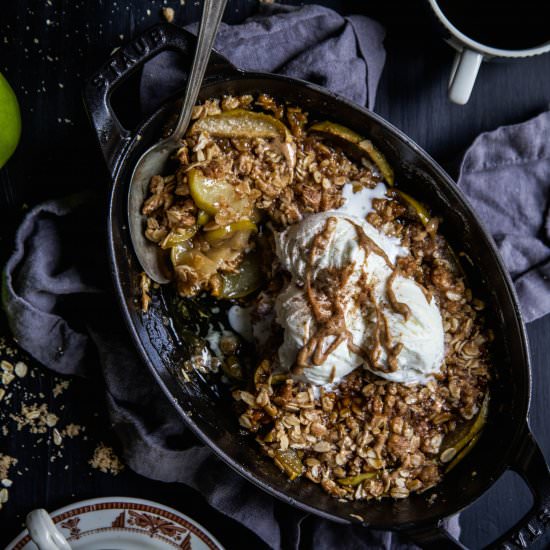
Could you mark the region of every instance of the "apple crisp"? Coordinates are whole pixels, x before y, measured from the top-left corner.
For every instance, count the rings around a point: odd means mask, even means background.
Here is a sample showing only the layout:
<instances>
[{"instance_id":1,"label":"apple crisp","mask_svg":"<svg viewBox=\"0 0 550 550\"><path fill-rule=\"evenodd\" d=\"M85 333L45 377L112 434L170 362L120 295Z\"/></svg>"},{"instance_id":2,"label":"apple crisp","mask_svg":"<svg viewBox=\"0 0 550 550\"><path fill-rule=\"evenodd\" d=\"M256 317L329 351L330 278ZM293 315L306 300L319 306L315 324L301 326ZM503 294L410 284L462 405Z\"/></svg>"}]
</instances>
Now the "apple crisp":
<instances>
[{"instance_id":1,"label":"apple crisp","mask_svg":"<svg viewBox=\"0 0 550 550\"><path fill-rule=\"evenodd\" d=\"M199 299L206 294L234 304L236 313L246 312L249 331L241 331L228 319L228 329L211 350L232 390L240 426L252 433L258 445L290 479L307 478L337 498L349 500L389 497L398 499L431 488L471 450L479 438L488 413L491 333L484 323L484 302L474 297L459 263L438 227L445 221L431 215L425 206L401 190L386 159L371 141L332 121L312 121L300 107L283 104L264 94L208 100L194 109L193 121L175 156L176 169L168 176L154 176L142 211L147 220L146 236L170 256L177 293L184 299ZM433 327L440 327L441 353L423 357L431 334L437 340ZM426 364L407 374L405 360ZM289 238L291 227L306 241L298 245ZM358 211L354 197L365 197L369 207ZM252 369L242 355L252 348L255 361ZM149 284L142 284L147 307L149 303ZM290 250L299 250L291 261L284 255ZM310 377L317 368L322 384ZM396 330L405 335L401 341L395 337ZM297 315L292 333L289 322ZM415 349L416 339L425 338Z\"/></svg>"}]
</instances>

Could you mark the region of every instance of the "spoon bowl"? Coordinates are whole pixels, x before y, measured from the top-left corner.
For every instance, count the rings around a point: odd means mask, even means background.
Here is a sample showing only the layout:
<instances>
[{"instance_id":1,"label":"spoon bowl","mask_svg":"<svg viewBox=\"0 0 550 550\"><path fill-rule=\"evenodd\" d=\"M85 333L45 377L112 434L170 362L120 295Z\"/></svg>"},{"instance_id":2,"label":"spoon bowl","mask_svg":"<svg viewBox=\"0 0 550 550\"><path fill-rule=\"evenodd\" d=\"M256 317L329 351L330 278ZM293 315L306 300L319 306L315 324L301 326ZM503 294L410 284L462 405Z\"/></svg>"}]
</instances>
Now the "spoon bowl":
<instances>
[{"instance_id":1,"label":"spoon bowl","mask_svg":"<svg viewBox=\"0 0 550 550\"><path fill-rule=\"evenodd\" d=\"M199 31L196 50L179 117L175 128L170 136L152 146L140 157L132 174L128 192L128 215L130 236L134 250L144 272L156 283L164 284L170 281L170 273L166 259L158 245L148 240L145 236L146 221L140 210L147 196L151 178L162 173L167 162L172 154L177 148L188 127L193 107L196 102L204 77L214 42L225 8L227 0L205 0Z\"/></svg>"},{"instance_id":2,"label":"spoon bowl","mask_svg":"<svg viewBox=\"0 0 550 550\"><path fill-rule=\"evenodd\" d=\"M138 161L132 175L128 196L129 230L134 249L144 272L154 281L160 284L164 284L170 282L170 276L168 266L162 250L157 244L148 240L145 235L145 217L141 212L142 206L148 194L151 177L157 174L161 174L166 164L177 145L171 137L155 145L146 151Z\"/></svg>"}]
</instances>

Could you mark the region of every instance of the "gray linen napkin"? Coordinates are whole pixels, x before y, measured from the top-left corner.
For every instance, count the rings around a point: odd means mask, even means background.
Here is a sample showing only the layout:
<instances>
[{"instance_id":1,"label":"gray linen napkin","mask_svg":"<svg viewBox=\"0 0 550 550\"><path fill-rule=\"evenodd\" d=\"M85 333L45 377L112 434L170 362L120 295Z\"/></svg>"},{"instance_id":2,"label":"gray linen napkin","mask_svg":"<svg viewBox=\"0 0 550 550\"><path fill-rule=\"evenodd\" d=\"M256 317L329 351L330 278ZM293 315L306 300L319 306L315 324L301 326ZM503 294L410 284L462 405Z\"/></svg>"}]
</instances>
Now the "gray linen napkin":
<instances>
[{"instance_id":1,"label":"gray linen napkin","mask_svg":"<svg viewBox=\"0 0 550 550\"><path fill-rule=\"evenodd\" d=\"M344 17L325 7L311 5L300 8L273 4L260 6L260 13L240 25L233 26L222 24L214 46L230 61L239 68L252 71L271 72L302 79L320 85L353 101L370 108L374 107L377 86L385 61L385 52L382 42L386 33L381 25L367 17L355 15ZM187 73L178 54L166 51L145 65L141 87L142 106L145 113L151 112L172 93L180 89ZM185 27L192 32L196 32L197 24Z\"/></svg>"},{"instance_id":2,"label":"gray linen napkin","mask_svg":"<svg viewBox=\"0 0 550 550\"><path fill-rule=\"evenodd\" d=\"M97 213L105 208L105 200L91 193L44 203L30 211L17 233L15 251L5 266L2 299L12 331L22 347L45 366L59 373L103 378L111 421L122 443L126 462L134 471L153 479L182 482L198 490L212 506L248 527L273 548L299 548L300 528L305 515L265 494L233 472L192 436L144 367L129 341L111 294L103 224L98 221ZM293 10L271 5L263 14L235 27L223 26L216 47L238 66L250 69L276 71L314 81L363 104L373 105L377 83L384 63L383 30L376 22L360 16L344 18L331 10L315 6ZM399 542L395 535L338 525L312 517L312 535L315 548L413 548ZM174 57L164 55L150 62L143 72L142 91L144 114L169 93L180 87L184 71ZM454 532L459 531L455 520Z\"/></svg>"},{"instance_id":3,"label":"gray linen napkin","mask_svg":"<svg viewBox=\"0 0 550 550\"><path fill-rule=\"evenodd\" d=\"M458 184L467 195L494 238L506 265L513 278L520 302L523 315L528 323L550 312L550 112L545 112L524 123L499 128L494 131L481 134L466 153L461 166Z\"/></svg>"}]
</instances>

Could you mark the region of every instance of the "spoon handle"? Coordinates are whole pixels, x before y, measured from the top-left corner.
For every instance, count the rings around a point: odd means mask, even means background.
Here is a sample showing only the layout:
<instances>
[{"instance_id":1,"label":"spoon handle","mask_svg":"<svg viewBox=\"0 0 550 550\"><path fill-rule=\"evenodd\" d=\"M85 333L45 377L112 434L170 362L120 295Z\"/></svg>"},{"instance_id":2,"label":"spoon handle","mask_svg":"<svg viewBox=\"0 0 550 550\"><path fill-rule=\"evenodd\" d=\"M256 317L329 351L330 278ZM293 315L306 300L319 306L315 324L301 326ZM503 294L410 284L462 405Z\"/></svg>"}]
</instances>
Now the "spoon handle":
<instances>
[{"instance_id":1,"label":"spoon handle","mask_svg":"<svg viewBox=\"0 0 550 550\"><path fill-rule=\"evenodd\" d=\"M196 49L179 118L174 131L171 137L175 140L179 140L183 135L187 129L191 117L192 109L196 102L198 95L208 64L211 52L218 29L223 15L227 0L205 0L200 25Z\"/></svg>"}]
</instances>

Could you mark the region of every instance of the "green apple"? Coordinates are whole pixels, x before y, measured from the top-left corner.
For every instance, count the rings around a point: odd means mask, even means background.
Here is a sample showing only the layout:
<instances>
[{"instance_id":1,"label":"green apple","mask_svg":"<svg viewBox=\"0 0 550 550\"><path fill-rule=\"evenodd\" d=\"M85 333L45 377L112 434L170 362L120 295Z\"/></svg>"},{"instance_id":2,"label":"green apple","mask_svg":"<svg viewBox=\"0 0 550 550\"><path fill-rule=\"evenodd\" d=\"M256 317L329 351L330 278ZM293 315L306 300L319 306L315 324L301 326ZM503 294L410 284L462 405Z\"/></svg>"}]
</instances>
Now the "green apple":
<instances>
[{"instance_id":1,"label":"green apple","mask_svg":"<svg viewBox=\"0 0 550 550\"><path fill-rule=\"evenodd\" d=\"M14 92L5 78L0 74L0 169L5 164L16 148L21 134L21 122L19 106Z\"/></svg>"}]
</instances>

